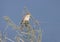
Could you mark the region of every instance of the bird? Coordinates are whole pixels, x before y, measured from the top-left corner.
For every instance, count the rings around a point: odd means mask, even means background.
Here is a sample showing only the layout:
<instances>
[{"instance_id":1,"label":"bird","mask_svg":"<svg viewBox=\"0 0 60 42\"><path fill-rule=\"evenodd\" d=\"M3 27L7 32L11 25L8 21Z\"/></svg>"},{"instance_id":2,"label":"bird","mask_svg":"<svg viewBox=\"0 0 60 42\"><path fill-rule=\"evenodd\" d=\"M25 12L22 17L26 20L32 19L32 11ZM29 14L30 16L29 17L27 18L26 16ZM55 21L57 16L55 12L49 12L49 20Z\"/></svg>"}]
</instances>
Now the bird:
<instances>
[{"instance_id":1,"label":"bird","mask_svg":"<svg viewBox=\"0 0 60 42\"><path fill-rule=\"evenodd\" d=\"M21 24L25 24L26 27L28 23L29 25L29 21L31 17L31 14L30 13L26 13L26 14L23 18Z\"/></svg>"}]
</instances>

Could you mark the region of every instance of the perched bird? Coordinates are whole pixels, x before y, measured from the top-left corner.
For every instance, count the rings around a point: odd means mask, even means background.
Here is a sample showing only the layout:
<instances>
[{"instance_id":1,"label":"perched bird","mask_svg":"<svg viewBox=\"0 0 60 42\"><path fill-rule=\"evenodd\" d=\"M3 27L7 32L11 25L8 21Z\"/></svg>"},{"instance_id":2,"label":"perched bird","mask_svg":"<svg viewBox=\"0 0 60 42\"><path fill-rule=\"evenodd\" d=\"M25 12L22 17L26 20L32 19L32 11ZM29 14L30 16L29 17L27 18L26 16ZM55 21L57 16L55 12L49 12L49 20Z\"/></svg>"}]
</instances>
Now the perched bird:
<instances>
[{"instance_id":1,"label":"perched bird","mask_svg":"<svg viewBox=\"0 0 60 42\"><path fill-rule=\"evenodd\" d=\"M25 24L26 27L28 23L29 25L29 21L31 17L30 13L26 13L26 15L24 16L22 21L21 24Z\"/></svg>"},{"instance_id":2,"label":"perched bird","mask_svg":"<svg viewBox=\"0 0 60 42\"><path fill-rule=\"evenodd\" d=\"M30 28L29 23L29 21L31 17L30 13L26 13L26 14L23 18L21 22L21 26L20 29L23 30L24 28L24 26Z\"/></svg>"}]
</instances>

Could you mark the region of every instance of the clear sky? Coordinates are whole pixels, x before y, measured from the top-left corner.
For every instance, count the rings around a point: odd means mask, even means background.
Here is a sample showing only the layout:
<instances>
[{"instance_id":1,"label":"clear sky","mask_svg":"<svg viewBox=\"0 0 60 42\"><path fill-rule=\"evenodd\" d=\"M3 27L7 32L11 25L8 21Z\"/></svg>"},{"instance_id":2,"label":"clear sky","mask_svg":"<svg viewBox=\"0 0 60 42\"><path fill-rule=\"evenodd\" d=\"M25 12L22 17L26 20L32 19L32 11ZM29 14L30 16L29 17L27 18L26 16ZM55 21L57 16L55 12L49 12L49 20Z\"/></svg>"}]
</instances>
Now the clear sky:
<instances>
[{"instance_id":1,"label":"clear sky","mask_svg":"<svg viewBox=\"0 0 60 42\"><path fill-rule=\"evenodd\" d=\"M60 0L0 0L0 28L1 32L4 28L4 26L7 26L4 24L6 24L2 17L5 16L9 16L14 22L14 23L18 24L21 19L21 18L23 15L22 11L23 11L24 6L27 6L28 10L30 11L34 18L37 18L35 19L39 20L42 30L43 28L43 33L42 42L60 42Z\"/></svg>"}]
</instances>

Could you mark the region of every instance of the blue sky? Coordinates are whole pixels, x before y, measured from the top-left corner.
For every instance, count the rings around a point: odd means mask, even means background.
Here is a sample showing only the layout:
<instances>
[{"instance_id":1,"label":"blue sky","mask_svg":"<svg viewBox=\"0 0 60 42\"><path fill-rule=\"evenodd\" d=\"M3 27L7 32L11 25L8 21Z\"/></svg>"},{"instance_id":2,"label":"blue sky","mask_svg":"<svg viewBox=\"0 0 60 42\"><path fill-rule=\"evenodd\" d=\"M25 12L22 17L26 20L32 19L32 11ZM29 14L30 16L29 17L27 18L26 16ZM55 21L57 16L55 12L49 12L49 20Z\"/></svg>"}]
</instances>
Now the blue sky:
<instances>
[{"instance_id":1,"label":"blue sky","mask_svg":"<svg viewBox=\"0 0 60 42\"><path fill-rule=\"evenodd\" d=\"M0 29L1 31L5 28L3 27L7 25L4 24L6 24L2 17L5 16L9 16L14 22L15 23L18 25L20 20L21 20L21 19L23 15L23 12L22 14L24 6L27 6L28 10L31 12L32 16L38 20L39 20L41 27L43 31L43 33L42 42L60 42L60 0L0 0Z\"/></svg>"}]
</instances>

